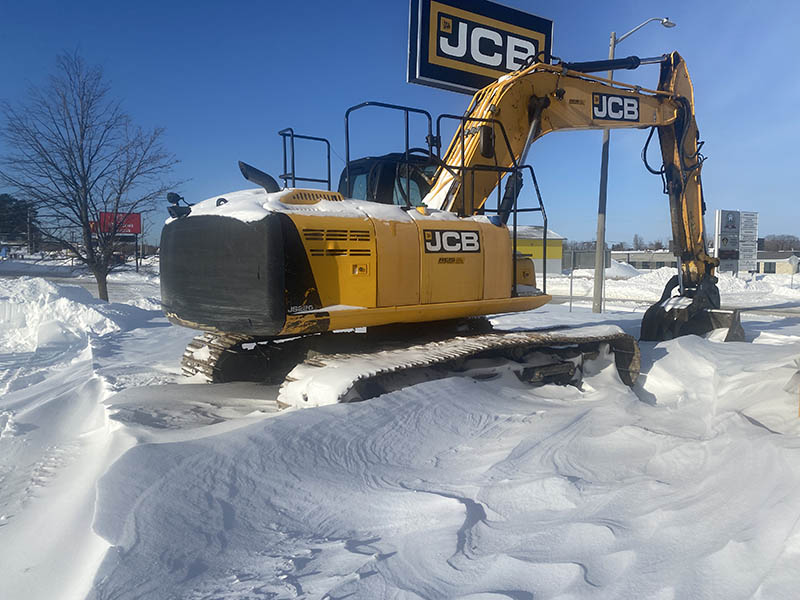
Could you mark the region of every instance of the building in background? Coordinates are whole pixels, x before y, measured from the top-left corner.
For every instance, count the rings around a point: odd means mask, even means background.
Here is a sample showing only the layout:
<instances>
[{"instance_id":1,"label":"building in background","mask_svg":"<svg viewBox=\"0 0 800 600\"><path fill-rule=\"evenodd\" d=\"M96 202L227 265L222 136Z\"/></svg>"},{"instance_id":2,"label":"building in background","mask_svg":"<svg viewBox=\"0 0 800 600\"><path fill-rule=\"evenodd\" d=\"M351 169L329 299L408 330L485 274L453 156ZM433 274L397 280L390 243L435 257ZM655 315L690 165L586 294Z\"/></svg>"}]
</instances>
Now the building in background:
<instances>
[{"instance_id":1,"label":"building in background","mask_svg":"<svg viewBox=\"0 0 800 600\"><path fill-rule=\"evenodd\" d=\"M648 270L649 269L657 269L663 267L670 267L677 268L677 259L671 251L665 249L663 250L646 250L612 251L611 256L613 260L626 263L638 269Z\"/></svg>"},{"instance_id":2,"label":"building in background","mask_svg":"<svg viewBox=\"0 0 800 600\"><path fill-rule=\"evenodd\" d=\"M796 266L800 257L800 251L758 251L757 262L757 272L767 274L792 274L796 272Z\"/></svg>"},{"instance_id":3,"label":"building in background","mask_svg":"<svg viewBox=\"0 0 800 600\"><path fill-rule=\"evenodd\" d=\"M517 251L532 258L537 276L543 272L543 234L544 228L540 226L517 226ZM548 229L547 234L547 274L560 274L562 270L563 245L564 237Z\"/></svg>"}]
</instances>

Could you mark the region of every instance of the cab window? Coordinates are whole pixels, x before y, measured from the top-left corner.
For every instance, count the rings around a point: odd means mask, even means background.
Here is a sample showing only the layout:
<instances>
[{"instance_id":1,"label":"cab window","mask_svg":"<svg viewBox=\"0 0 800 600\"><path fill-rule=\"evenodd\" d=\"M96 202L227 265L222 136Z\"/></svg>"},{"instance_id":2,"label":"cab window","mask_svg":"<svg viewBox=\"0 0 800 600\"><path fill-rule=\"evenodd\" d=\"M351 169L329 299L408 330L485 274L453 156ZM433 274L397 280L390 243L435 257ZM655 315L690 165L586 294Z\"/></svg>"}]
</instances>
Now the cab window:
<instances>
[{"instance_id":1,"label":"cab window","mask_svg":"<svg viewBox=\"0 0 800 600\"><path fill-rule=\"evenodd\" d=\"M394 188L393 199L393 204L401 206L406 206L405 196L407 196L411 205L414 206L422 206L420 190L417 182L413 179L407 180L405 177L401 176L396 179ZM407 193L403 193L408 191L410 186L410 195Z\"/></svg>"},{"instance_id":2,"label":"cab window","mask_svg":"<svg viewBox=\"0 0 800 600\"><path fill-rule=\"evenodd\" d=\"M356 199L366 200L367 196L367 185L368 173L359 173L351 176L352 193L350 195L351 198Z\"/></svg>"}]
</instances>

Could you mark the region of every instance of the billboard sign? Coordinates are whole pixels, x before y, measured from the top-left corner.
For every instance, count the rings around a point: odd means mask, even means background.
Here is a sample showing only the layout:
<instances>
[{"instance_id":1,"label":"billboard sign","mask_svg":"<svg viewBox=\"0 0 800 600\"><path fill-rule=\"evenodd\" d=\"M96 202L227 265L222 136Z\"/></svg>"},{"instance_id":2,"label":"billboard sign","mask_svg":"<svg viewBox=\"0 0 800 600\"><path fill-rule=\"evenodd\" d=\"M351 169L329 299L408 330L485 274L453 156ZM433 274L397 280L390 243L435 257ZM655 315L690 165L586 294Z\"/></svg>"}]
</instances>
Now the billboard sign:
<instances>
[{"instance_id":1,"label":"billboard sign","mask_svg":"<svg viewBox=\"0 0 800 600\"><path fill-rule=\"evenodd\" d=\"M739 249L739 270L744 271L753 272L757 271L758 230L758 213L741 211L740 216Z\"/></svg>"},{"instance_id":2,"label":"billboard sign","mask_svg":"<svg viewBox=\"0 0 800 600\"><path fill-rule=\"evenodd\" d=\"M112 231L115 221L117 225L116 233L121 234L141 234L141 213L122 213L100 212L100 231L106 233Z\"/></svg>"},{"instance_id":3,"label":"billboard sign","mask_svg":"<svg viewBox=\"0 0 800 600\"><path fill-rule=\"evenodd\" d=\"M758 212L753 212L722 210L716 210L715 247L716 257L720 259L719 271L731 272L736 273L740 271L757 271L758 231Z\"/></svg>"},{"instance_id":4,"label":"billboard sign","mask_svg":"<svg viewBox=\"0 0 800 600\"><path fill-rule=\"evenodd\" d=\"M551 53L553 21L485 0L411 0L410 8L408 82L421 84L471 94L500 77L519 68L527 58L532 56L543 62L548 61Z\"/></svg>"},{"instance_id":5,"label":"billboard sign","mask_svg":"<svg viewBox=\"0 0 800 600\"><path fill-rule=\"evenodd\" d=\"M716 210L715 245L716 257L720 259L719 271L738 273L739 247L740 215L739 211L723 210Z\"/></svg>"}]
</instances>

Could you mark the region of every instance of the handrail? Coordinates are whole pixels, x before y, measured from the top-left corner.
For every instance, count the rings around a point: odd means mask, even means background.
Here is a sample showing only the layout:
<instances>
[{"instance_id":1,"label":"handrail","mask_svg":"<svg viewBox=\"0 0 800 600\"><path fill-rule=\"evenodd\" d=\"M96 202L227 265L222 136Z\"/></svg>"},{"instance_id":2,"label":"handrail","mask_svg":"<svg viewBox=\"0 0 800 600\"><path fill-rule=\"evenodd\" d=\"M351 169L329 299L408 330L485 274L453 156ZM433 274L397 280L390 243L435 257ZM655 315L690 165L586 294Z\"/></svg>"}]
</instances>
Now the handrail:
<instances>
[{"instance_id":1,"label":"handrail","mask_svg":"<svg viewBox=\"0 0 800 600\"><path fill-rule=\"evenodd\" d=\"M429 158L433 156L433 148L438 146L438 140L432 136L432 117L429 112L422 109L400 105L374 101L368 101L349 107L345 113L345 152L346 156L345 171L346 193L348 197L352 195L352 190L350 178L350 149L349 118L351 113L367 107L374 107L402 111L404 115L405 147L404 154L404 161L407 166L410 164L409 155L410 146L409 113L424 115L427 119L428 131L426 138L427 149ZM406 202L409 203L410 191L410 169L406 168L406 187L407 193Z\"/></svg>"},{"instance_id":2,"label":"handrail","mask_svg":"<svg viewBox=\"0 0 800 600\"><path fill-rule=\"evenodd\" d=\"M329 192L331 189L331 147L328 139L320 137L295 134L293 128L289 127L277 132L282 137L283 147L283 173L278 177L284 180L284 187L288 187L288 180L291 179L292 183L291 187L296 187L296 182L299 181L319 183L326 183ZM326 145L327 155L327 179L300 177L296 176L295 153L295 139L302 139L322 142ZM287 160L287 139L289 137L291 153L291 171L288 171Z\"/></svg>"}]
</instances>

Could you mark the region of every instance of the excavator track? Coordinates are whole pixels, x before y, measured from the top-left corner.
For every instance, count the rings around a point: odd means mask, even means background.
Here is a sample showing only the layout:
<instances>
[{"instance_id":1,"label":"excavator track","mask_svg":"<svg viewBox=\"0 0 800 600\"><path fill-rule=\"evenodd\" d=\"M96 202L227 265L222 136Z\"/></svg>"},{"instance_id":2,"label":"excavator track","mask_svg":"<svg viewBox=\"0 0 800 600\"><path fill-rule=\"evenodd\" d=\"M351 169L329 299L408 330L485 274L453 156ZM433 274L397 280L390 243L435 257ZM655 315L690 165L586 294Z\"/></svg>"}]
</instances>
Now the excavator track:
<instances>
[{"instance_id":1,"label":"excavator track","mask_svg":"<svg viewBox=\"0 0 800 600\"><path fill-rule=\"evenodd\" d=\"M182 373L187 376L194 376L208 383L222 383L236 381L252 381L278 384L293 366L304 359L311 345L311 338L294 338L277 343L273 340L229 333L222 334L204 333L195 337L187 346L182 357L181 366Z\"/></svg>"},{"instance_id":2,"label":"excavator track","mask_svg":"<svg viewBox=\"0 0 800 600\"><path fill-rule=\"evenodd\" d=\"M413 345L368 341L363 334L350 333L314 336L283 341L256 340L235 334L204 334L196 337L185 350L182 367L185 375L200 375L208 382L243 380L282 383L277 403L282 407L306 407L363 400L416 383L457 375L488 379L503 371L513 371L520 380L532 383L579 383L584 361L600 357L605 353L612 355L621 380L632 386L640 371L639 347L631 336L607 326L573 329L541 331L498 331L446 338Z\"/></svg>"},{"instance_id":3,"label":"excavator track","mask_svg":"<svg viewBox=\"0 0 800 600\"><path fill-rule=\"evenodd\" d=\"M186 376L201 376L208 383L222 382L222 378L214 373L219 370L220 359L225 352L231 351L241 343L250 341L247 336L232 334L224 334L204 333L195 337L187 346L182 357L181 366L182 373Z\"/></svg>"}]
</instances>

